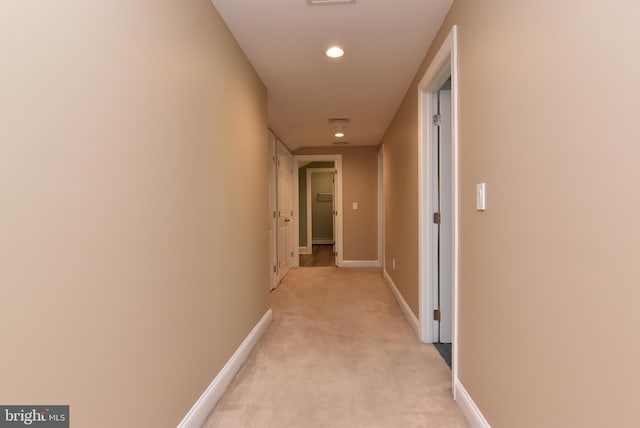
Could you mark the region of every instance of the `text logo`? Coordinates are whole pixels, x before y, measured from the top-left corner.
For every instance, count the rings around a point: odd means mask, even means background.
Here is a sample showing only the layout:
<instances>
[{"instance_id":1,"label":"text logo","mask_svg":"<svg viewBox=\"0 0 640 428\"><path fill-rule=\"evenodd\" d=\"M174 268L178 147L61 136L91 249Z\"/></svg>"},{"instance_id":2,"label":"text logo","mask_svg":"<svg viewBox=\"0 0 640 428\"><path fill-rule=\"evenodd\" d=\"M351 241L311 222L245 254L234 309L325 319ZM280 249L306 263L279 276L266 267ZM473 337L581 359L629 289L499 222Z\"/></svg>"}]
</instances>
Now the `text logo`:
<instances>
[{"instance_id":1,"label":"text logo","mask_svg":"<svg viewBox=\"0 0 640 428\"><path fill-rule=\"evenodd\" d=\"M23 406L0 406L0 428L13 427L62 428L69 428L69 405L44 406L38 405L25 405Z\"/></svg>"}]
</instances>

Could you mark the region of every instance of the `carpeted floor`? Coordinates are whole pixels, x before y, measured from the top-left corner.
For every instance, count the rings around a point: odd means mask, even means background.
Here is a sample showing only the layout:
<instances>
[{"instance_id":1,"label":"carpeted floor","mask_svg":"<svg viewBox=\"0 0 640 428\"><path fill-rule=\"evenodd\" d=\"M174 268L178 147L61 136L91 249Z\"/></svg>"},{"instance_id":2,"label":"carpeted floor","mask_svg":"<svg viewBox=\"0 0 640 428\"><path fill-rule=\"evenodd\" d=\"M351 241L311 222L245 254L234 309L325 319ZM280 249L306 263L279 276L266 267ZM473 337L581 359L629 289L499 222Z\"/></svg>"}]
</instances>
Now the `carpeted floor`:
<instances>
[{"instance_id":1,"label":"carpeted floor","mask_svg":"<svg viewBox=\"0 0 640 428\"><path fill-rule=\"evenodd\" d=\"M272 292L273 323L204 424L206 428L327 428L340 427L359 428L466 427L465 423L451 396L451 371L433 346L419 343L400 311L379 270L321 268L297 268L288 274L279 288Z\"/></svg>"}]
</instances>

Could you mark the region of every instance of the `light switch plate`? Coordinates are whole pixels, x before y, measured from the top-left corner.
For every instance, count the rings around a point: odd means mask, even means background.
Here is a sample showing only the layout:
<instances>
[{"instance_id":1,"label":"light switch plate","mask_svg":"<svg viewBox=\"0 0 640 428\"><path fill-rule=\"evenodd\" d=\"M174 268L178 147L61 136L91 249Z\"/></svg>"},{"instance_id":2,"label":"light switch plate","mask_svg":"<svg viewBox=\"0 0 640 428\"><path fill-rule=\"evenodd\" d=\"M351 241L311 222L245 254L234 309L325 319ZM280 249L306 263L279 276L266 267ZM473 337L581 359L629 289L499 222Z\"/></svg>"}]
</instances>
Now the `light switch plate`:
<instances>
[{"instance_id":1,"label":"light switch plate","mask_svg":"<svg viewBox=\"0 0 640 428\"><path fill-rule=\"evenodd\" d=\"M486 210L486 183L478 183L476 186L476 208L478 211L482 211Z\"/></svg>"},{"instance_id":2,"label":"light switch plate","mask_svg":"<svg viewBox=\"0 0 640 428\"><path fill-rule=\"evenodd\" d=\"M358 202L353 202L352 204L352 208L353 210L357 210L358 208Z\"/></svg>"}]
</instances>

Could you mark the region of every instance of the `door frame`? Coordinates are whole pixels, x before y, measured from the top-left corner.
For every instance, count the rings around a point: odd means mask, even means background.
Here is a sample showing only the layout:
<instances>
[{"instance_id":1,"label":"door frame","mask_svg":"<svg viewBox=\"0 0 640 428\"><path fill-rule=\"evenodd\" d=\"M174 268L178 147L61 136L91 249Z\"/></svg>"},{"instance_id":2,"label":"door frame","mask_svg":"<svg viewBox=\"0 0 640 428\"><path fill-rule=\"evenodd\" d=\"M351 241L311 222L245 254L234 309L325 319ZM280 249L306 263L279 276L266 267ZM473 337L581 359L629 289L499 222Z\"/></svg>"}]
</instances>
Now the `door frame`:
<instances>
[{"instance_id":1,"label":"door frame","mask_svg":"<svg viewBox=\"0 0 640 428\"><path fill-rule=\"evenodd\" d=\"M269 289L276 289L279 283L278 262L278 220L276 214L278 209L277 202L277 181L278 177L277 164L277 139L270 129L268 134L269 148L269 160L270 164L269 175L269 217L270 227L273 235L270 239L269 272L270 281Z\"/></svg>"},{"instance_id":2,"label":"door frame","mask_svg":"<svg viewBox=\"0 0 640 428\"><path fill-rule=\"evenodd\" d=\"M437 141L437 127L433 125L432 118L436 111L438 91L447 79L451 77L451 107L452 183L452 335L452 384L456 385L458 377L458 297L459 275L459 173L458 92L458 59L457 26L454 25L418 84L419 134L418 151L419 173L419 307L420 340L425 343L431 343L438 339L433 335L436 324L433 319L434 296L437 291L437 274L434 268L437 260L437 253L434 249L437 244L436 235L433 225L433 198L434 190L432 185L434 145ZM453 393L455 398L457 389L453 387Z\"/></svg>"},{"instance_id":3,"label":"door frame","mask_svg":"<svg viewBox=\"0 0 640 428\"><path fill-rule=\"evenodd\" d=\"M343 267L343 236L342 193L342 155L338 154L331 155L294 155L293 158L294 175L293 180L293 209L294 213L293 217L294 237L293 249L294 253L294 266L299 267L299 174L299 164L302 162L314 162L333 161L336 172L335 195L334 194L335 205L337 213L336 218L336 230L334 230L337 251L336 262L336 266Z\"/></svg>"},{"instance_id":4,"label":"door frame","mask_svg":"<svg viewBox=\"0 0 640 428\"><path fill-rule=\"evenodd\" d=\"M307 248L308 254L312 254L313 237L312 226L312 222L313 218L312 213L311 181L311 175L315 173L333 173L335 178L335 168L306 168L306 175L307 180L306 185L306 199L307 213L306 217L307 223L306 233L307 239ZM333 202L335 205L335 182L332 191ZM335 245L336 237L336 231L332 229L333 239Z\"/></svg>"},{"instance_id":5,"label":"door frame","mask_svg":"<svg viewBox=\"0 0 640 428\"><path fill-rule=\"evenodd\" d=\"M384 204L385 206L384 183L384 144L381 144L378 153L378 228L378 268L384 268L385 264L385 253L384 249L385 243L385 211Z\"/></svg>"}]
</instances>

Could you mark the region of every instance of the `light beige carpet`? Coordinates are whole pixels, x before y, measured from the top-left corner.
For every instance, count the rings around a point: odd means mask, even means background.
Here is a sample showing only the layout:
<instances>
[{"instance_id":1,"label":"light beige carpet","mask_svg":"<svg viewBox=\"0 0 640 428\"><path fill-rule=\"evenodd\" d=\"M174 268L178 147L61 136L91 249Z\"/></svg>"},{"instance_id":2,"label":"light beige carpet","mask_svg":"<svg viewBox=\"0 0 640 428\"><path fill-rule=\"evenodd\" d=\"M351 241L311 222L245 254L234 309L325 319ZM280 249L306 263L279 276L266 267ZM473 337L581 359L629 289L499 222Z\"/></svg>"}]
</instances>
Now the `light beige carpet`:
<instances>
[{"instance_id":1,"label":"light beige carpet","mask_svg":"<svg viewBox=\"0 0 640 428\"><path fill-rule=\"evenodd\" d=\"M400 311L379 270L321 268L301 268L291 271L277 290L272 293L273 323L204 424L206 428L303 428L340 427L359 428L466 427L465 423L451 396L451 371L433 346L419 343Z\"/></svg>"}]
</instances>

